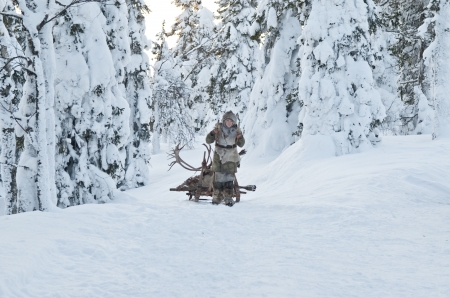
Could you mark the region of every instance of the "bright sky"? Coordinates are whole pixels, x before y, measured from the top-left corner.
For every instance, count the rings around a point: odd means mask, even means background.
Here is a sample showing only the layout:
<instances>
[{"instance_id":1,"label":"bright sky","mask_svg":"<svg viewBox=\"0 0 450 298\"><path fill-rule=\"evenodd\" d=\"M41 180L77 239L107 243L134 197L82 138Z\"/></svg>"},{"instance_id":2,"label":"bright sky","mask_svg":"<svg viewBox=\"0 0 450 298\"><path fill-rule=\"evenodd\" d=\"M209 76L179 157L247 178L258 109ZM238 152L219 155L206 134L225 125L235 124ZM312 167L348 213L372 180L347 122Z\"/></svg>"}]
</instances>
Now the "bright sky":
<instances>
[{"instance_id":1,"label":"bright sky","mask_svg":"<svg viewBox=\"0 0 450 298\"><path fill-rule=\"evenodd\" d=\"M146 0L146 2L152 12L146 16L146 25L147 37L152 40L156 39L155 37L157 33L161 31L163 21L166 20L166 31L169 31L176 18L182 11L176 7L172 4L172 0ZM214 2L216 0L203 0L202 5L215 13L217 6ZM171 46L177 41L173 38L168 39L169 46Z\"/></svg>"}]
</instances>

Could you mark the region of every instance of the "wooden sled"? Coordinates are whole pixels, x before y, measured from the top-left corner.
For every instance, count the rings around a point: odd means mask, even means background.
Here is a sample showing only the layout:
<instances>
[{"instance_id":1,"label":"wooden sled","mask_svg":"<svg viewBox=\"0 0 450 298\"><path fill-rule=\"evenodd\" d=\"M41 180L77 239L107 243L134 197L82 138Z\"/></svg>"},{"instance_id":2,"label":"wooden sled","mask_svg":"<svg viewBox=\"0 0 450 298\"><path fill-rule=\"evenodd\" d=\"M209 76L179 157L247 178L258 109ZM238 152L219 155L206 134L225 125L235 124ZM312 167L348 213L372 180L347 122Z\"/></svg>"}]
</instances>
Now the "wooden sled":
<instances>
[{"instance_id":1,"label":"wooden sled","mask_svg":"<svg viewBox=\"0 0 450 298\"><path fill-rule=\"evenodd\" d=\"M200 200L207 200L200 197L212 197L214 189L214 173L211 169L212 165L212 161L211 154L212 150L211 145L202 144L206 147L207 152L204 152L204 156L201 167L195 168L191 166L181 159L179 154L183 147L176 146L169 155L169 159L175 159L169 165L169 170L177 163L187 170L191 171L200 172L200 174L193 177L189 178L176 188L170 188L170 191L185 192L189 199L197 202ZM256 185L240 186L235 175L234 176L234 180L233 197L236 202L240 202L241 194L247 194L241 190L256 191ZM242 155L245 154L245 149L238 154Z\"/></svg>"}]
</instances>

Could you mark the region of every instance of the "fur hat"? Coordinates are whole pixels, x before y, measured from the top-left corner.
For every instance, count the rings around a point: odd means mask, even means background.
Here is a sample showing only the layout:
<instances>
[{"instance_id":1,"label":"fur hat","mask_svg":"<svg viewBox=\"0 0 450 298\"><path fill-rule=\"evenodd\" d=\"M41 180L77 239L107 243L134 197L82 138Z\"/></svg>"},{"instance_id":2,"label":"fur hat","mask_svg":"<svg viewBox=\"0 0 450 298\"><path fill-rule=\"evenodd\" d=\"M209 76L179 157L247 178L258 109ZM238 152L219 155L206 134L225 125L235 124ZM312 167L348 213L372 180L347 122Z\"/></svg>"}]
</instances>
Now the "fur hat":
<instances>
[{"instance_id":1,"label":"fur hat","mask_svg":"<svg viewBox=\"0 0 450 298\"><path fill-rule=\"evenodd\" d=\"M231 111L228 111L224 114L222 118L222 122L224 123L226 119L230 119L231 120L235 123L237 123L237 118L235 114L230 110Z\"/></svg>"}]
</instances>

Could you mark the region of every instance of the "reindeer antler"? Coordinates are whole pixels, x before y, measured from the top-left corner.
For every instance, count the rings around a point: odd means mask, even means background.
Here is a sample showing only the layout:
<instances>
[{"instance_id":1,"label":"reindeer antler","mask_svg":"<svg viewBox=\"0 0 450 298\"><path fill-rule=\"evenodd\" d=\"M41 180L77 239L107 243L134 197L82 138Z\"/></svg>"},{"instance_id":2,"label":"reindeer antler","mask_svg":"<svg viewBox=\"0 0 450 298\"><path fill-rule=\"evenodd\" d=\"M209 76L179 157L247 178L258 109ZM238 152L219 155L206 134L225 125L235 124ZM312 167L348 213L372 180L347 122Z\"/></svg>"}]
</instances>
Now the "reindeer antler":
<instances>
[{"instance_id":1,"label":"reindeer antler","mask_svg":"<svg viewBox=\"0 0 450 298\"><path fill-rule=\"evenodd\" d=\"M203 147L204 145L208 153L208 157L206 159L206 164L208 164L210 160L212 163L211 155L212 149L211 145L209 145L203 144Z\"/></svg>"},{"instance_id":2,"label":"reindeer antler","mask_svg":"<svg viewBox=\"0 0 450 298\"><path fill-rule=\"evenodd\" d=\"M177 163L185 169L189 170L190 171L199 171L203 168L202 167L196 168L193 167L187 163L183 160L181 158L179 154L180 152L184 147L184 146L180 148L179 145L181 144L179 144L168 154L169 158L167 159L171 159L174 158L175 160L170 163L169 166L170 167L168 171Z\"/></svg>"}]
</instances>

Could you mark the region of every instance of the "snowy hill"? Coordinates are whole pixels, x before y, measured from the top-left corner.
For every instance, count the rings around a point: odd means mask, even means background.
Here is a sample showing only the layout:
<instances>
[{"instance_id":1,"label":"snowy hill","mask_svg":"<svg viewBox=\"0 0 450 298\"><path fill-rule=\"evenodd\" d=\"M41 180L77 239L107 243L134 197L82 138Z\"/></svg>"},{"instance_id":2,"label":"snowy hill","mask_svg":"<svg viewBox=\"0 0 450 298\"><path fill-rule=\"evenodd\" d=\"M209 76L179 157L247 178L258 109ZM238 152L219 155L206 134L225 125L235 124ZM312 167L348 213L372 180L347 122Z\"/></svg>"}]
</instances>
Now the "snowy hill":
<instances>
[{"instance_id":1,"label":"snowy hill","mask_svg":"<svg viewBox=\"0 0 450 298\"><path fill-rule=\"evenodd\" d=\"M400 137L385 137L378 148L361 153L335 157L332 152L324 151L327 139L318 139L308 148L299 141L271 163L247 156L238 175L240 184L257 184L257 192L243 195L241 202L232 208L188 201L186 195L167 191L189 177L190 173L176 166L169 172L165 152L152 156L151 181L148 186L117 194L116 200L109 204L77 206L55 212L32 212L0 217L0 297L450 297L450 139L432 141L429 135ZM204 154L201 145L198 149L182 152L182 157L196 166Z\"/></svg>"}]
</instances>

